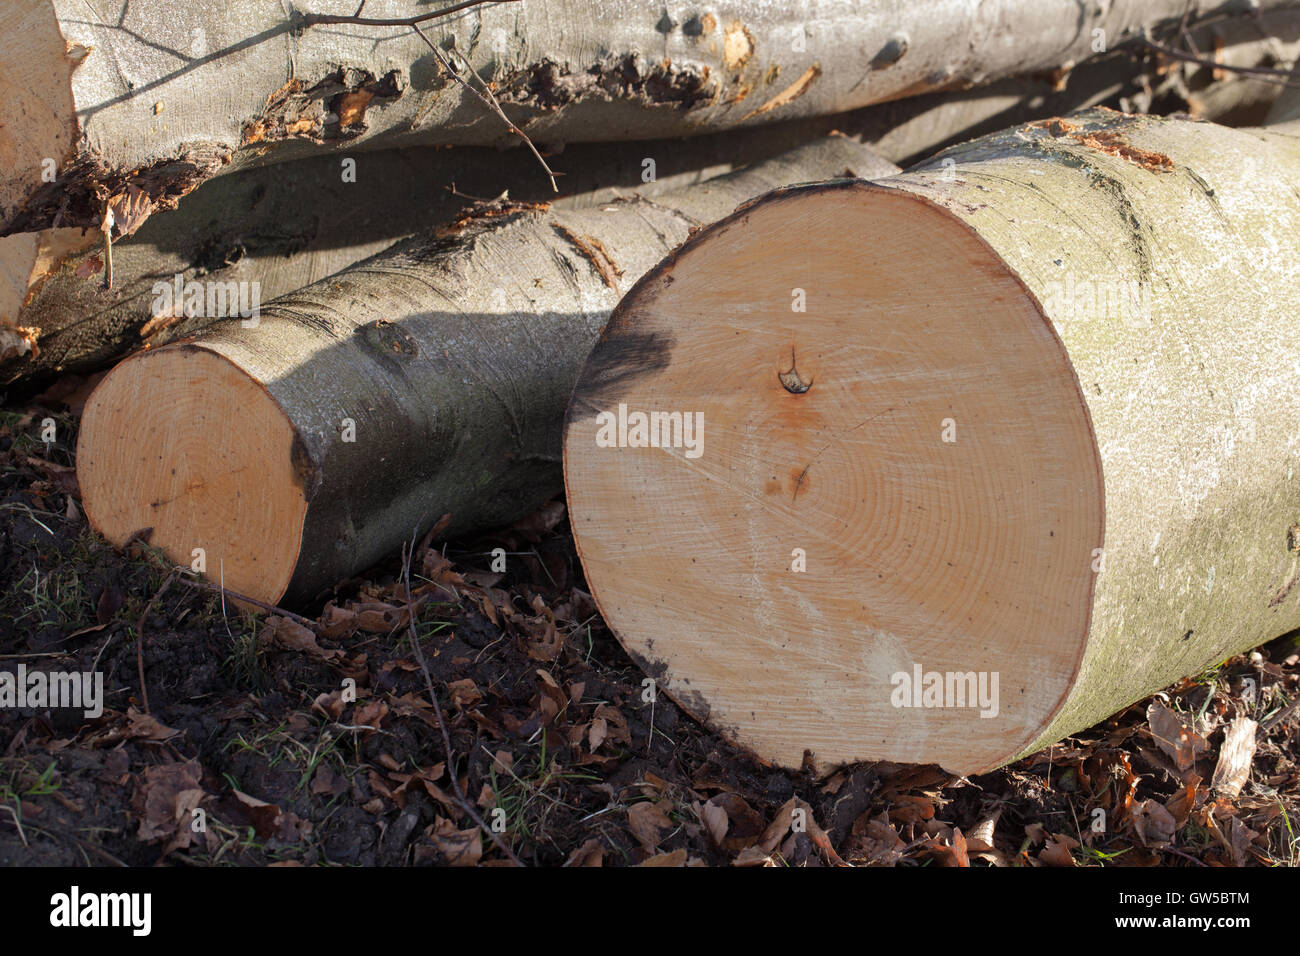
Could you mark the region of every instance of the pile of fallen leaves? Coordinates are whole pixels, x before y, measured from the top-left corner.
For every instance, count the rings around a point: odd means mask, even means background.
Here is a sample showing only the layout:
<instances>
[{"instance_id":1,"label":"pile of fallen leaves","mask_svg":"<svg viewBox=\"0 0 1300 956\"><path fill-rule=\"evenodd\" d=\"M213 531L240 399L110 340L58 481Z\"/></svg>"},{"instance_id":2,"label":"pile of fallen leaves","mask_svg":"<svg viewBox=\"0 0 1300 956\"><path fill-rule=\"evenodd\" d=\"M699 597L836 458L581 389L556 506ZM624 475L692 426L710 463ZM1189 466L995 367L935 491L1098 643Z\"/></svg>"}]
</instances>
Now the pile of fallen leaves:
<instances>
[{"instance_id":1,"label":"pile of fallen leaves","mask_svg":"<svg viewBox=\"0 0 1300 956\"><path fill-rule=\"evenodd\" d=\"M1294 639L1281 639L1119 713L1103 724L995 773L960 780L935 767L818 767L813 756L797 772L762 765L686 715L648 683L604 626L585 587L560 501L509 529L475 540L420 547L348 583L307 613L249 611L171 568L142 541L119 555L85 527L72 478L71 439L45 447L17 439L41 419L38 411L0 426L0 653L5 663L104 672L107 702L102 716L28 711L0 712L0 863L183 864L539 865L1224 866L1300 863L1300 781L1297 753L1300 660Z\"/></svg>"}]
</instances>

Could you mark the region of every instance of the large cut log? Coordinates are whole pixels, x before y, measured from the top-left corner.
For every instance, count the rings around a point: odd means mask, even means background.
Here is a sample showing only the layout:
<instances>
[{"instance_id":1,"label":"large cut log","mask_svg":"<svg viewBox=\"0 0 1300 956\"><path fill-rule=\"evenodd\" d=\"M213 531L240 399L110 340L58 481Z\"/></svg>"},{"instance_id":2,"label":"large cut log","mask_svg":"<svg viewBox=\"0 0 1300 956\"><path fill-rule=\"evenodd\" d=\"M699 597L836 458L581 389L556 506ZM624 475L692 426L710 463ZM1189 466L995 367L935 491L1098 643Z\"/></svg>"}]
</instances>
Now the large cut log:
<instances>
[{"instance_id":1,"label":"large cut log","mask_svg":"<svg viewBox=\"0 0 1300 956\"><path fill-rule=\"evenodd\" d=\"M320 148L430 143L486 145L518 141L496 114L444 73L438 56L491 83L506 114L538 142L657 138L832 113L934 90L957 88L1024 72L1060 69L1136 37L1140 31L1247 8L1236 0L1127 0L1081 5L1075 0L1017 0L990 5L958 0L807 0L781 5L725 0L689 13L670 14L662 5L604 0L527 0L476 7L423 24L436 53L409 27L382 22L434 12L414 0L370 0L360 22L312 23L312 13L346 17L358 11L354 0L321 0L289 15L281 0L210 0L180 5L168 0L137 0L102 12L80 0L9 0L0 10L0 34L8 38L0 72L7 121L0 128L0 234L101 223L107 205L132 204L134 217L170 203L227 165L297 156ZM1254 11L1296 7L1298 0L1252 0Z\"/></svg>"},{"instance_id":2,"label":"large cut log","mask_svg":"<svg viewBox=\"0 0 1300 956\"><path fill-rule=\"evenodd\" d=\"M822 766L869 759L938 764L960 774L988 770L1054 742L1203 667L1300 625L1300 392L1295 386L1300 350L1300 130L1293 124L1268 131L1095 111L1002 132L943 152L926 164L881 182L843 181L781 189L704 230L640 281L620 303L579 377L566 420L565 471L570 519L588 582L605 619L630 653L685 708L767 760L796 767L810 750Z\"/></svg>"},{"instance_id":3,"label":"large cut log","mask_svg":"<svg viewBox=\"0 0 1300 956\"><path fill-rule=\"evenodd\" d=\"M89 397L81 424L77 459L84 509L93 526L119 546L140 529L152 528L151 543L185 565L199 547L210 579L266 602L310 598L394 551L401 542L449 513L446 534L507 522L529 512L560 490L560 425L577 370L622 290L699 225L778 185L851 171L885 175L896 168L848 138L833 137L657 201L634 198L597 209L547 211L493 203L453 227L421 236L265 306L255 326L234 320L215 324L190 341L138 353L116 366Z\"/></svg>"}]
</instances>

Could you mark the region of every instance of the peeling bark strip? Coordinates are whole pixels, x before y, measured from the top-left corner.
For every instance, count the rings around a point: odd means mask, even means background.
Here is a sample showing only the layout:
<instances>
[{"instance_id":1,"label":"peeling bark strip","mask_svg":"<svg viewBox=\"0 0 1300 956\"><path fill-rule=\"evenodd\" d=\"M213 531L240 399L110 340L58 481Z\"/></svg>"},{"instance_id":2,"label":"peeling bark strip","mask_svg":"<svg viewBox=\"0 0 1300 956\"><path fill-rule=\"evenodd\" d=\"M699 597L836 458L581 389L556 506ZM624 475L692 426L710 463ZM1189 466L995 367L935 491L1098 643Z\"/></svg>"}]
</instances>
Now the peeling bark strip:
<instances>
[{"instance_id":1,"label":"peeling bark strip","mask_svg":"<svg viewBox=\"0 0 1300 956\"><path fill-rule=\"evenodd\" d=\"M865 175L887 175L897 169L847 138L832 137L655 202L634 198L586 210L479 208L451 234L426 233L263 307L257 328L219 322L189 341L135 354L111 370L87 403L79 437L78 466L85 510L95 527L120 546L138 527L153 527L152 543L186 564L194 547L204 547L210 574L222 567L227 587L270 602L310 597L376 562L449 511L448 534L499 524L525 514L560 490L560 421L578 369L619 294L607 284L606 269L638 276L684 238L694 221L714 221L742 201L783 183L832 176L847 166Z\"/></svg>"},{"instance_id":2,"label":"peeling bark strip","mask_svg":"<svg viewBox=\"0 0 1300 956\"><path fill-rule=\"evenodd\" d=\"M400 143L516 145L516 139L498 118L441 73L433 55L409 27L334 23L306 28L272 0L134 0L103 13L81 0L9 0L0 7L0 34L14 39L0 54L6 121L0 129L0 234L98 224L104 204L132 181L160 209L224 168L346 145ZM1171 27L1183 17L1242 10L1238 0L1125 0L1081 6L1074 0L1020 0L990 5L957 0L798 0L786 4L728 0L673 12L632 0L526 0L468 10L422 27L433 42L454 43L481 77L494 84L509 118L534 140L545 142L675 137L750 123L824 115L935 90L957 88L1026 72L1059 71L1093 55L1101 37L1109 50L1136 36L1141 27ZM381 20L430 12L417 0L369 0L364 14ZM355 0L315 0L310 12L345 15L356 12ZM1258 0L1262 11L1300 6L1300 0ZM44 160L56 166L51 183Z\"/></svg>"},{"instance_id":3,"label":"peeling bark strip","mask_svg":"<svg viewBox=\"0 0 1300 956\"><path fill-rule=\"evenodd\" d=\"M654 668L665 691L765 760L796 768L810 749L822 766L870 760L937 764L962 775L985 771L1053 743L1206 666L1300 626L1300 504L1293 473L1300 468L1300 322L1300 121L1260 130L1096 110L1014 128L945 150L924 164L873 184L849 180L779 189L705 229L638 281L618 305L577 381L565 424L565 477L570 519L591 591L610 627L634 658ZM697 461L656 449L599 447L602 409L628 408L702 413L708 442ZM964 693L916 704L923 672ZM998 699L972 712L975 690L995 687Z\"/></svg>"}]
</instances>

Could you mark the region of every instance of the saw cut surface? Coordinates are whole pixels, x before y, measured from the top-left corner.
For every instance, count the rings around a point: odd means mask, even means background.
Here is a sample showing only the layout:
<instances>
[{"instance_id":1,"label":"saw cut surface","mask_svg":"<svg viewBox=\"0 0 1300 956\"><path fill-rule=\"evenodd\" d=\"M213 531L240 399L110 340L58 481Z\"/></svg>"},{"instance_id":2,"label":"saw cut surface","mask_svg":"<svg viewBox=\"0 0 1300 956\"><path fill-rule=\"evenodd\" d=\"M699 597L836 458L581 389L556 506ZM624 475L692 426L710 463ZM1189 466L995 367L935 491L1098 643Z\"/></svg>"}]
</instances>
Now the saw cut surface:
<instances>
[{"instance_id":1,"label":"saw cut surface","mask_svg":"<svg viewBox=\"0 0 1300 956\"><path fill-rule=\"evenodd\" d=\"M200 548L206 578L239 593L274 604L284 593L296 562L307 507L294 463L295 433L286 416L261 386L225 358L202 348L182 346L138 354L118 365L95 390L85 408L78 446L78 474L87 516L96 529L119 548L135 533L152 528L147 540L178 565L193 566Z\"/></svg>"},{"instance_id":2,"label":"saw cut surface","mask_svg":"<svg viewBox=\"0 0 1300 956\"><path fill-rule=\"evenodd\" d=\"M969 773L1003 762L1049 720L1072 684L1086 641L1103 506L1100 468L1088 414L1064 349L1025 287L967 226L929 201L856 181L782 190L707 230L639 284L621 304L579 379L565 428L566 483L575 539L598 606L623 645L677 702L765 760L796 767L811 750L819 766L862 760L932 763ZM945 706L926 706L937 675Z\"/></svg>"}]
</instances>

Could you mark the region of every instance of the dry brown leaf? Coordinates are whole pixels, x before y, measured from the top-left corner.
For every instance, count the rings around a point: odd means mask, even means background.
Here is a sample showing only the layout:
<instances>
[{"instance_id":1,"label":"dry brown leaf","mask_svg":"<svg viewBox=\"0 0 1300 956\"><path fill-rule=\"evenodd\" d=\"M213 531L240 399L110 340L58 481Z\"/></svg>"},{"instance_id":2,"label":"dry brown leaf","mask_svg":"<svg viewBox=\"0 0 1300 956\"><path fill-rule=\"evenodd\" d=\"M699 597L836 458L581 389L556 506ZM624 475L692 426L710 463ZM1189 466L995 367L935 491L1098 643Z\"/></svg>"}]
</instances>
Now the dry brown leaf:
<instances>
[{"instance_id":1,"label":"dry brown leaf","mask_svg":"<svg viewBox=\"0 0 1300 956\"><path fill-rule=\"evenodd\" d=\"M1043 850L1038 855L1038 860L1047 865L1061 867L1071 867L1078 866L1070 851L1080 845L1078 841L1065 834L1053 834L1048 837Z\"/></svg>"},{"instance_id":2,"label":"dry brown leaf","mask_svg":"<svg viewBox=\"0 0 1300 956\"><path fill-rule=\"evenodd\" d=\"M1158 846L1171 843L1177 827L1175 818L1165 806L1153 799L1148 799L1135 804L1130 817L1134 830L1143 846Z\"/></svg>"},{"instance_id":3,"label":"dry brown leaf","mask_svg":"<svg viewBox=\"0 0 1300 956\"><path fill-rule=\"evenodd\" d=\"M757 811L740 795L729 791L722 791L709 800L709 804L720 808L725 811L727 820L727 832L721 843L721 849L730 852L738 852L755 843L765 831L766 825L763 816Z\"/></svg>"},{"instance_id":4,"label":"dry brown leaf","mask_svg":"<svg viewBox=\"0 0 1300 956\"><path fill-rule=\"evenodd\" d=\"M361 726L376 730L380 729L390 710L387 704L382 700L374 700L358 706L354 709L351 722L354 726Z\"/></svg>"},{"instance_id":5,"label":"dry brown leaf","mask_svg":"<svg viewBox=\"0 0 1300 956\"><path fill-rule=\"evenodd\" d=\"M1237 798L1249 777L1256 746L1257 723L1250 718L1238 717L1227 726L1210 787L1211 791L1218 797L1232 800Z\"/></svg>"},{"instance_id":6,"label":"dry brown leaf","mask_svg":"<svg viewBox=\"0 0 1300 956\"><path fill-rule=\"evenodd\" d=\"M968 853L967 843L959 828L949 829L945 826L942 833L930 841L926 848L932 856L936 858L941 866L950 867L969 868L970 864Z\"/></svg>"},{"instance_id":7,"label":"dry brown leaf","mask_svg":"<svg viewBox=\"0 0 1300 956\"><path fill-rule=\"evenodd\" d=\"M608 735L608 723L604 718L596 717L591 722L588 728L587 735L589 750L594 753L606 739Z\"/></svg>"},{"instance_id":8,"label":"dry brown leaf","mask_svg":"<svg viewBox=\"0 0 1300 956\"><path fill-rule=\"evenodd\" d=\"M599 839L591 838L571 854L564 865L566 867L601 867L603 863L604 848Z\"/></svg>"},{"instance_id":9,"label":"dry brown leaf","mask_svg":"<svg viewBox=\"0 0 1300 956\"><path fill-rule=\"evenodd\" d=\"M175 737L180 731L167 727L151 715L140 712L133 707L129 707L126 715L128 723L128 728L125 736L129 738L162 741Z\"/></svg>"},{"instance_id":10,"label":"dry brown leaf","mask_svg":"<svg viewBox=\"0 0 1300 956\"><path fill-rule=\"evenodd\" d=\"M901 858L906 848L906 843L901 839L893 825L888 820L888 814L883 812L872 820L867 812L859 816L852 826L851 834L852 856L869 865L878 866L895 866Z\"/></svg>"},{"instance_id":11,"label":"dry brown leaf","mask_svg":"<svg viewBox=\"0 0 1300 956\"><path fill-rule=\"evenodd\" d=\"M978 821L967 839L967 847L972 852L990 852L995 849L994 836L997 822L1003 809L998 807Z\"/></svg>"},{"instance_id":12,"label":"dry brown leaf","mask_svg":"<svg viewBox=\"0 0 1300 956\"><path fill-rule=\"evenodd\" d=\"M846 862L838 854L831 843L829 836L818 824L815 819L812 807L800 799L797 806L804 811L806 828L809 837L814 846L819 850L827 863L836 866L847 866Z\"/></svg>"},{"instance_id":13,"label":"dry brown leaf","mask_svg":"<svg viewBox=\"0 0 1300 956\"><path fill-rule=\"evenodd\" d=\"M899 795L889 810L889 815L892 822L903 824L919 824L933 818L935 814L935 808L933 800L929 796L906 795Z\"/></svg>"},{"instance_id":14,"label":"dry brown leaf","mask_svg":"<svg viewBox=\"0 0 1300 956\"><path fill-rule=\"evenodd\" d=\"M448 683L447 687L450 694L450 702L459 710L465 710L476 706L483 701L484 697L472 679L466 678Z\"/></svg>"},{"instance_id":15,"label":"dry brown leaf","mask_svg":"<svg viewBox=\"0 0 1300 956\"><path fill-rule=\"evenodd\" d=\"M1170 709L1157 699L1148 706L1147 716L1150 732L1160 749L1173 760L1175 768L1185 777L1192 770L1198 757L1208 747L1205 738L1194 730L1190 720Z\"/></svg>"},{"instance_id":16,"label":"dry brown leaf","mask_svg":"<svg viewBox=\"0 0 1300 956\"><path fill-rule=\"evenodd\" d=\"M1235 817L1231 817L1224 826L1227 831L1228 845L1235 864L1239 866L1244 865L1249 859L1249 847L1255 841L1259 834L1249 828Z\"/></svg>"},{"instance_id":17,"label":"dry brown leaf","mask_svg":"<svg viewBox=\"0 0 1300 956\"><path fill-rule=\"evenodd\" d=\"M281 815L281 809L277 806L237 790L233 790L233 795L241 806L244 815L260 839L267 839L274 835L277 829L277 823Z\"/></svg>"},{"instance_id":18,"label":"dry brown leaf","mask_svg":"<svg viewBox=\"0 0 1300 956\"><path fill-rule=\"evenodd\" d=\"M482 833L477 827L460 831L450 820L440 817L434 826L428 831L434 845L451 866L476 866L482 855Z\"/></svg>"},{"instance_id":19,"label":"dry brown leaf","mask_svg":"<svg viewBox=\"0 0 1300 956\"><path fill-rule=\"evenodd\" d=\"M729 820L726 810L712 800L703 804L695 803L694 808L699 819L706 829L711 840L715 846L721 846L729 825Z\"/></svg>"},{"instance_id":20,"label":"dry brown leaf","mask_svg":"<svg viewBox=\"0 0 1300 956\"><path fill-rule=\"evenodd\" d=\"M738 867L761 866L776 866L775 862L772 858L771 853L758 846L750 846L741 851L733 861L732 865Z\"/></svg>"},{"instance_id":21,"label":"dry brown leaf","mask_svg":"<svg viewBox=\"0 0 1300 956\"><path fill-rule=\"evenodd\" d=\"M766 855L770 855L782 841L790 829L797 802L797 798L792 797L779 809L775 818L762 833L756 845Z\"/></svg>"},{"instance_id":22,"label":"dry brown leaf","mask_svg":"<svg viewBox=\"0 0 1300 956\"><path fill-rule=\"evenodd\" d=\"M1192 773L1186 783L1167 800L1165 804L1166 808L1174 818L1176 831L1184 826L1191 813L1195 809L1200 791L1201 777Z\"/></svg>"},{"instance_id":23,"label":"dry brown leaf","mask_svg":"<svg viewBox=\"0 0 1300 956\"><path fill-rule=\"evenodd\" d=\"M618 708L608 703L599 704L594 713L595 718L604 720L607 725L607 739L613 742L631 745L632 741L626 719Z\"/></svg>"},{"instance_id":24,"label":"dry brown leaf","mask_svg":"<svg viewBox=\"0 0 1300 956\"><path fill-rule=\"evenodd\" d=\"M663 832L674 828L674 824L657 805L648 801L633 804L627 811L628 820L632 832L645 847L652 850L657 847Z\"/></svg>"},{"instance_id":25,"label":"dry brown leaf","mask_svg":"<svg viewBox=\"0 0 1300 956\"><path fill-rule=\"evenodd\" d=\"M313 632L308 628L296 622L277 615L273 615L268 618L259 638L287 649L301 652L325 661L343 656L343 651L338 649L327 650L320 647Z\"/></svg>"},{"instance_id":26,"label":"dry brown leaf","mask_svg":"<svg viewBox=\"0 0 1300 956\"><path fill-rule=\"evenodd\" d=\"M311 710L320 713L331 720L336 721L340 718L346 705L343 699L343 691L339 689L329 693L322 693L313 700Z\"/></svg>"},{"instance_id":27,"label":"dry brown leaf","mask_svg":"<svg viewBox=\"0 0 1300 956\"><path fill-rule=\"evenodd\" d=\"M146 193L133 184L128 184L125 191L109 200L108 207L111 212L115 239L126 237L135 232L149 216L154 208L154 203Z\"/></svg>"},{"instance_id":28,"label":"dry brown leaf","mask_svg":"<svg viewBox=\"0 0 1300 956\"><path fill-rule=\"evenodd\" d=\"M141 784L133 800L133 807L139 816L138 837L148 843L168 841L165 853L172 849L188 847L193 839L193 811L206 795L199 783L202 771L198 760L150 766L144 772Z\"/></svg>"},{"instance_id":29,"label":"dry brown leaf","mask_svg":"<svg viewBox=\"0 0 1300 956\"><path fill-rule=\"evenodd\" d=\"M650 857L637 866L644 867L683 867L687 865L687 852L683 848L667 853Z\"/></svg>"}]
</instances>

